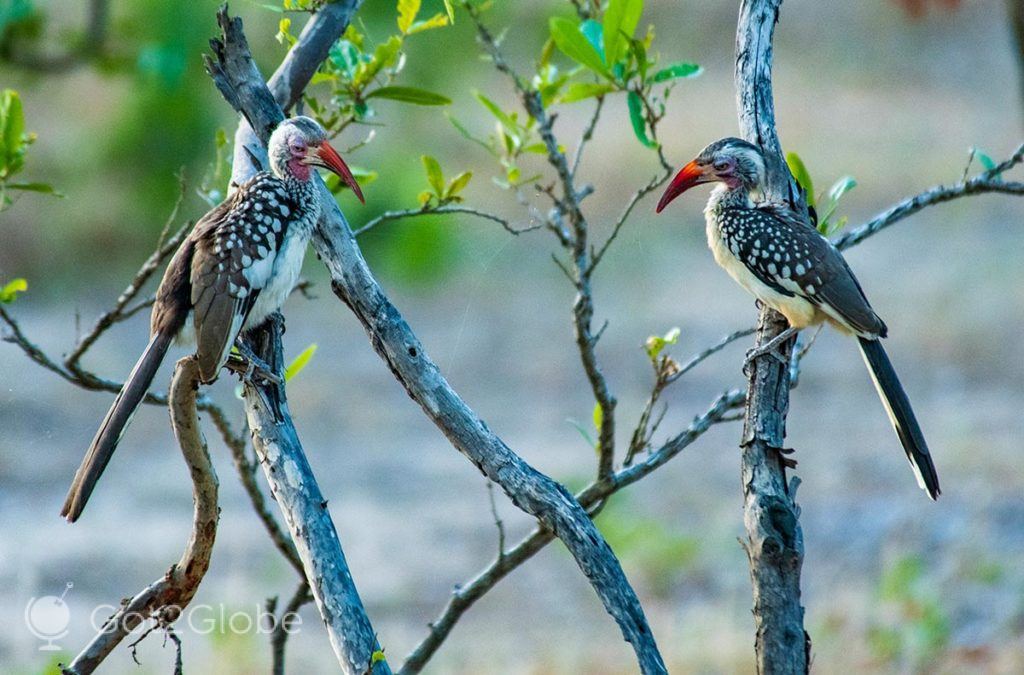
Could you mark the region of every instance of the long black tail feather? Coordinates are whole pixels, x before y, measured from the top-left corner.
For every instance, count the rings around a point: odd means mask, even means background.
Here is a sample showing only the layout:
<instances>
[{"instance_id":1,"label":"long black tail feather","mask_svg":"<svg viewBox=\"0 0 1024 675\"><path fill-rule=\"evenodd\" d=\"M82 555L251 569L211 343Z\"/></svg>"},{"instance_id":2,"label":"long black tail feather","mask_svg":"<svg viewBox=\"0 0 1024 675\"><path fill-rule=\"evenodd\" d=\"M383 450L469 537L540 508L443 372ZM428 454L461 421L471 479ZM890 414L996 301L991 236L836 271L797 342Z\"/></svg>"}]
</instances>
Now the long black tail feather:
<instances>
[{"instance_id":1,"label":"long black tail feather","mask_svg":"<svg viewBox=\"0 0 1024 675\"><path fill-rule=\"evenodd\" d=\"M859 338L861 353L870 372L876 388L905 451L920 486L934 501L941 492L937 473L922 432L907 396L879 339Z\"/></svg>"},{"instance_id":2,"label":"long black tail feather","mask_svg":"<svg viewBox=\"0 0 1024 675\"><path fill-rule=\"evenodd\" d=\"M91 444L75 476L60 514L71 523L78 519L96 484L110 460L125 430L145 396L172 341L172 335L157 333L151 339L105 417Z\"/></svg>"}]
</instances>

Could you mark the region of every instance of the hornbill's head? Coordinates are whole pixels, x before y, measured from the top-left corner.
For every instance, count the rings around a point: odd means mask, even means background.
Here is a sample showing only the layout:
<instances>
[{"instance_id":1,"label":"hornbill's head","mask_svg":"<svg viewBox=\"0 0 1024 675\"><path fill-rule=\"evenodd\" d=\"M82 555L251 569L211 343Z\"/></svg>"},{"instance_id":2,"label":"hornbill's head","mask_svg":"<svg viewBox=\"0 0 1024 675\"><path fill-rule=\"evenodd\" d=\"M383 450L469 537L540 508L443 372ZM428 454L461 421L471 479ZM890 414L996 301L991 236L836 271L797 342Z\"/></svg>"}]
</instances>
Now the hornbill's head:
<instances>
[{"instance_id":1,"label":"hornbill's head","mask_svg":"<svg viewBox=\"0 0 1024 675\"><path fill-rule=\"evenodd\" d=\"M298 116L283 120L274 131L268 143L268 153L273 172L280 178L290 177L300 180L309 180L312 176L311 167L323 167L335 173L349 186L361 202L366 202L359 186L345 162L327 141L327 134L321 125L309 117Z\"/></svg>"},{"instance_id":2,"label":"hornbill's head","mask_svg":"<svg viewBox=\"0 0 1024 675\"><path fill-rule=\"evenodd\" d=\"M660 213L671 201L687 190L697 185L712 182L722 182L731 190L742 188L748 190L758 189L765 177L765 163L762 153L758 147L739 138L729 137L714 142L707 146L695 159L684 166L671 182L657 205L656 211Z\"/></svg>"}]
</instances>

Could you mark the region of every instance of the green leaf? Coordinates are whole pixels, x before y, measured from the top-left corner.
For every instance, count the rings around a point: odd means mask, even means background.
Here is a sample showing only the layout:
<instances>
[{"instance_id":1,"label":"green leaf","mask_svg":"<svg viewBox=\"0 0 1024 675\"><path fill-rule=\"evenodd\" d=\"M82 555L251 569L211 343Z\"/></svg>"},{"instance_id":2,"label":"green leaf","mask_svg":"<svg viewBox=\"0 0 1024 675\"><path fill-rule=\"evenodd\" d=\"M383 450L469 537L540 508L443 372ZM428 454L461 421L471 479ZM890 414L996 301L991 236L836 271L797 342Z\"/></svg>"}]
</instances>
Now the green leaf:
<instances>
[{"instance_id":1,"label":"green leaf","mask_svg":"<svg viewBox=\"0 0 1024 675\"><path fill-rule=\"evenodd\" d=\"M374 90L368 93L364 98L382 98L426 106L450 105L452 100L442 95L417 88L402 86L386 86Z\"/></svg>"},{"instance_id":2,"label":"green leaf","mask_svg":"<svg viewBox=\"0 0 1024 675\"><path fill-rule=\"evenodd\" d=\"M63 194L56 191L54 187L48 184L35 182L29 183L9 183L4 186L7 189L36 192L36 193L49 194L54 196L64 198Z\"/></svg>"},{"instance_id":3,"label":"green leaf","mask_svg":"<svg viewBox=\"0 0 1024 675\"><path fill-rule=\"evenodd\" d=\"M588 445L596 448L596 443L590 434L588 430L584 428L581 424L571 418L567 418L565 421L576 429Z\"/></svg>"},{"instance_id":4,"label":"green leaf","mask_svg":"<svg viewBox=\"0 0 1024 675\"><path fill-rule=\"evenodd\" d=\"M579 30L591 45L597 52L601 58L602 62L605 62L605 55L603 33L603 26L598 22L592 19L589 19L580 24Z\"/></svg>"},{"instance_id":5,"label":"green leaf","mask_svg":"<svg viewBox=\"0 0 1024 675\"><path fill-rule=\"evenodd\" d=\"M846 175L838 179L829 190L828 195L831 201L836 203L848 192L854 188L857 184L856 180L851 176Z\"/></svg>"},{"instance_id":6,"label":"green leaf","mask_svg":"<svg viewBox=\"0 0 1024 675\"><path fill-rule=\"evenodd\" d=\"M494 154L493 148L485 141L475 136L460 122L452 116L446 113L446 116L450 122L463 137L481 146L489 152L489 153Z\"/></svg>"},{"instance_id":7,"label":"green leaf","mask_svg":"<svg viewBox=\"0 0 1024 675\"><path fill-rule=\"evenodd\" d=\"M553 39L549 37L545 42L542 48L538 64L540 68L546 68L550 63L551 57L555 48L555 44Z\"/></svg>"},{"instance_id":8,"label":"green leaf","mask_svg":"<svg viewBox=\"0 0 1024 675\"><path fill-rule=\"evenodd\" d=\"M0 289L0 303L11 303L16 299L17 293L27 291L28 287L27 281L23 278L18 278L9 282Z\"/></svg>"},{"instance_id":9,"label":"green leaf","mask_svg":"<svg viewBox=\"0 0 1024 675\"><path fill-rule=\"evenodd\" d=\"M839 202L846 193L857 185L856 181L850 176L843 176L834 183L827 193L828 203L824 209L823 213L819 214L819 231L827 235L832 233L841 228L845 221L837 227L830 224L830 220L835 212Z\"/></svg>"},{"instance_id":10,"label":"green leaf","mask_svg":"<svg viewBox=\"0 0 1024 675\"><path fill-rule=\"evenodd\" d=\"M398 14L397 21L398 28L402 34L408 33L419 11L421 4L421 0L398 0L397 7Z\"/></svg>"},{"instance_id":11,"label":"green leaf","mask_svg":"<svg viewBox=\"0 0 1024 675\"><path fill-rule=\"evenodd\" d=\"M472 172L466 171L459 174L454 178L450 182L444 196L447 200L456 197L468 184L472 177Z\"/></svg>"},{"instance_id":12,"label":"green leaf","mask_svg":"<svg viewBox=\"0 0 1024 675\"><path fill-rule=\"evenodd\" d=\"M601 431L603 423L603 411L599 403L595 403L592 415L594 427L599 433Z\"/></svg>"},{"instance_id":13,"label":"green leaf","mask_svg":"<svg viewBox=\"0 0 1024 675\"><path fill-rule=\"evenodd\" d=\"M808 207L812 208L816 208L813 184L811 177L806 167L797 153L793 152L786 153L785 159L791 173L799 185L804 190Z\"/></svg>"},{"instance_id":14,"label":"green leaf","mask_svg":"<svg viewBox=\"0 0 1024 675\"><path fill-rule=\"evenodd\" d=\"M972 146L971 151L982 165L986 171L990 171L996 168L996 162L986 153L979 148Z\"/></svg>"},{"instance_id":15,"label":"green leaf","mask_svg":"<svg viewBox=\"0 0 1024 675\"><path fill-rule=\"evenodd\" d=\"M278 42L290 46L294 45L297 40L290 32L291 20L290 18L282 18L279 22L279 30L275 36Z\"/></svg>"},{"instance_id":16,"label":"green leaf","mask_svg":"<svg viewBox=\"0 0 1024 675\"><path fill-rule=\"evenodd\" d=\"M673 327L663 336L650 336L645 342L645 350L652 362L656 361L666 345L672 344L676 344L680 335L681 331L679 327Z\"/></svg>"},{"instance_id":17,"label":"green leaf","mask_svg":"<svg viewBox=\"0 0 1024 675\"><path fill-rule=\"evenodd\" d=\"M5 89L0 100L0 160L8 176L18 171L21 166L21 154L24 144L24 120L22 104L18 92L11 89Z\"/></svg>"},{"instance_id":18,"label":"green leaf","mask_svg":"<svg viewBox=\"0 0 1024 675\"><path fill-rule=\"evenodd\" d=\"M442 170L438 162L434 157L424 154L421 158L428 180L435 193L439 198L443 197L445 188Z\"/></svg>"},{"instance_id":19,"label":"green leaf","mask_svg":"<svg viewBox=\"0 0 1024 675\"><path fill-rule=\"evenodd\" d=\"M643 8L643 0L610 0L609 4L604 16L604 51L609 64L615 64L625 55L628 44L627 39L632 38L638 24Z\"/></svg>"},{"instance_id":20,"label":"green leaf","mask_svg":"<svg viewBox=\"0 0 1024 675\"><path fill-rule=\"evenodd\" d=\"M631 121L635 135L640 141L644 145L649 148L654 148L658 145L648 137L646 133L646 121L644 116L642 100L636 91L630 90L627 97L627 102Z\"/></svg>"},{"instance_id":21,"label":"green leaf","mask_svg":"<svg viewBox=\"0 0 1024 675\"><path fill-rule=\"evenodd\" d=\"M474 91L473 94L482 105L508 130L515 130L518 126L515 121L494 102L479 91Z\"/></svg>"},{"instance_id":22,"label":"green leaf","mask_svg":"<svg viewBox=\"0 0 1024 675\"><path fill-rule=\"evenodd\" d=\"M559 102L566 103L574 102L607 94L615 89L614 85L607 83L599 83L581 82L570 84L562 95L558 99Z\"/></svg>"},{"instance_id":23,"label":"green leaf","mask_svg":"<svg viewBox=\"0 0 1024 675\"><path fill-rule=\"evenodd\" d=\"M450 23L454 25L455 19L454 7L451 0L444 0L444 6Z\"/></svg>"},{"instance_id":24,"label":"green leaf","mask_svg":"<svg viewBox=\"0 0 1024 675\"><path fill-rule=\"evenodd\" d=\"M553 17L550 21L550 27L551 35L556 45L565 55L598 74L608 76L607 69L598 52L581 32L579 25L568 19L561 17Z\"/></svg>"},{"instance_id":25,"label":"green leaf","mask_svg":"<svg viewBox=\"0 0 1024 675\"><path fill-rule=\"evenodd\" d=\"M674 79L695 77L699 75L703 72L703 68L698 64L686 62L677 62L659 70L652 76L651 81L657 83Z\"/></svg>"},{"instance_id":26,"label":"green leaf","mask_svg":"<svg viewBox=\"0 0 1024 675\"><path fill-rule=\"evenodd\" d=\"M317 350L318 347L316 343L313 343L300 353L286 368L284 375L286 382L289 381L299 374L308 364Z\"/></svg>"},{"instance_id":27,"label":"green leaf","mask_svg":"<svg viewBox=\"0 0 1024 675\"><path fill-rule=\"evenodd\" d=\"M442 13L438 13L429 19L422 21L415 22L410 28L408 32L410 35L433 29L447 26L449 22L448 17Z\"/></svg>"},{"instance_id":28,"label":"green leaf","mask_svg":"<svg viewBox=\"0 0 1024 675\"><path fill-rule=\"evenodd\" d=\"M352 47L351 53L347 52L342 53L343 59L347 64L351 59L351 66L346 66L346 71L351 75L353 69L357 70L353 83L357 89L361 89L367 84L383 69L394 65L402 46L402 41L398 36L392 35L387 41L378 44L374 50L373 56L368 63L359 61L359 53L354 44L346 41L340 42L336 44L344 43Z\"/></svg>"}]
</instances>

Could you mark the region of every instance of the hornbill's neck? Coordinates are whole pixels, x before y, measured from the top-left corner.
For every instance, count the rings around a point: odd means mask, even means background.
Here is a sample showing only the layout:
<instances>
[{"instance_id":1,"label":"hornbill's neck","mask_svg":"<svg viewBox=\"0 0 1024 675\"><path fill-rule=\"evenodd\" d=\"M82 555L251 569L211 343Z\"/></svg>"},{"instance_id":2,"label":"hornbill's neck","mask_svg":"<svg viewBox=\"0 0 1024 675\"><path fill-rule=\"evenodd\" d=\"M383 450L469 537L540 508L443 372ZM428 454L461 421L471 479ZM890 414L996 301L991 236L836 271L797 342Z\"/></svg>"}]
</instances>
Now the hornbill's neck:
<instances>
[{"instance_id":1,"label":"hornbill's neck","mask_svg":"<svg viewBox=\"0 0 1024 675\"><path fill-rule=\"evenodd\" d=\"M749 187L741 183L734 187L730 187L724 183L719 183L712 191L707 205L706 212L715 211L726 208L734 208L751 209L755 207L755 203L751 196L752 192Z\"/></svg>"}]
</instances>

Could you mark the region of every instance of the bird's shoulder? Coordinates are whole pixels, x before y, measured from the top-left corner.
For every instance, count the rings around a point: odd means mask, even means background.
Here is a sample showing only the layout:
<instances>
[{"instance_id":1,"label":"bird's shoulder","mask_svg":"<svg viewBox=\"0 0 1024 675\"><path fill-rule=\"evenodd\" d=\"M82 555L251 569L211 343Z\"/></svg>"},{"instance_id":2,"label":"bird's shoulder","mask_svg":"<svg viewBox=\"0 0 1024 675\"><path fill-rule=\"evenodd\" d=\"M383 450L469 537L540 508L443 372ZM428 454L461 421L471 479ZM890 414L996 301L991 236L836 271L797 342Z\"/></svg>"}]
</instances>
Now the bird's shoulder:
<instances>
[{"instance_id":1,"label":"bird's shoulder","mask_svg":"<svg viewBox=\"0 0 1024 675\"><path fill-rule=\"evenodd\" d=\"M274 260L281 247L288 225L297 206L282 181L269 173L263 173L255 176L210 213L197 225L196 248L192 263L191 274L193 302L198 302L206 290L243 298L266 283L272 273Z\"/></svg>"}]
</instances>

